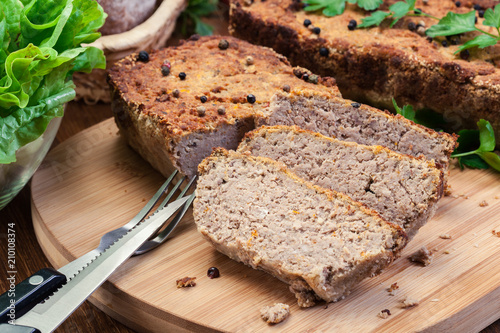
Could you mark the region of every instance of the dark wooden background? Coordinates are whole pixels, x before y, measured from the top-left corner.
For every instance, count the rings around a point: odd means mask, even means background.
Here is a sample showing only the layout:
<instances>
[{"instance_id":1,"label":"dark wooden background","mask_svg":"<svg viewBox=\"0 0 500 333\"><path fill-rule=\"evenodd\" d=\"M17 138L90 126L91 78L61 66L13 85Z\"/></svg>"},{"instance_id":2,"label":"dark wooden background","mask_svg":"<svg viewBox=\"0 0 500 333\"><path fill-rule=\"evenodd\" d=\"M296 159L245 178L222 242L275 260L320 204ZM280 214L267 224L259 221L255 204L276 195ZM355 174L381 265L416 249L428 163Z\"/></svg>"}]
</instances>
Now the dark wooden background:
<instances>
[{"instance_id":1,"label":"dark wooden background","mask_svg":"<svg viewBox=\"0 0 500 333\"><path fill-rule=\"evenodd\" d=\"M10 204L0 212L0 261L6 263L7 251L7 223L15 223L16 237L16 252L17 282L21 281L42 268L51 266L38 244L32 225L30 202L30 188L29 183ZM113 116L109 104L86 105L82 102L70 102L68 106L60 128L55 141L54 146L83 130ZM89 333L93 332L106 333L116 332L129 333L133 331L100 311L89 302L86 302L78 309L58 328L55 332L81 332ZM227 34L227 8L223 8L217 13L205 21L215 26L215 33L223 35ZM2 265L0 276L0 293L8 290L8 283L6 273L6 265ZM500 319L482 331L482 333L500 333ZM172 45L176 44L180 36L177 32L168 44ZM478 328L485 325L478 323Z\"/></svg>"}]
</instances>

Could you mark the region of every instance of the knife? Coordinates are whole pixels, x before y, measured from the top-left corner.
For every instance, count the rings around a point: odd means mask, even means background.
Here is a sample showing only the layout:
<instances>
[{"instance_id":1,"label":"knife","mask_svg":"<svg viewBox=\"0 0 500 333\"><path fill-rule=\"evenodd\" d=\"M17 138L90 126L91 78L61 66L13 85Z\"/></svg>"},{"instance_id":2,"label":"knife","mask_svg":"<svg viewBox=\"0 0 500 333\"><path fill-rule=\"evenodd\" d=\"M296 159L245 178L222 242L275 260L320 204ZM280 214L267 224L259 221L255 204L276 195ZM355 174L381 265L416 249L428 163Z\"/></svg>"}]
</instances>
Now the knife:
<instances>
[{"instance_id":1,"label":"knife","mask_svg":"<svg viewBox=\"0 0 500 333\"><path fill-rule=\"evenodd\" d=\"M124 235L107 249L96 256L92 251L68 264L72 270L75 264L80 266L80 271L71 278L48 298L42 303L38 304L19 318L11 319L8 323L0 324L0 333L39 333L52 332L77 308L126 260L163 225L164 221L170 217L192 197L194 194L178 199L161 209Z\"/></svg>"}]
</instances>

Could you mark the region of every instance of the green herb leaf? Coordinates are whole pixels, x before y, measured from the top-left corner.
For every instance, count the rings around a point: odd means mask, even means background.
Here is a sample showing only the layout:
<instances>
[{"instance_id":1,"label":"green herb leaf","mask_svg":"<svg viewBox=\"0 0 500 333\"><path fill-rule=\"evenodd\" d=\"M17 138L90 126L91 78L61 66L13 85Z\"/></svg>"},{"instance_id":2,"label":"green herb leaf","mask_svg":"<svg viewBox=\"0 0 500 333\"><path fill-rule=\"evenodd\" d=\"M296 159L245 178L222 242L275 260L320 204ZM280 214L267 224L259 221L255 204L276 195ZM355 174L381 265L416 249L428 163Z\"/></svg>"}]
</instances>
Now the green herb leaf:
<instances>
[{"instance_id":1,"label":"green herb leaf","mask_svg":"<svg viewBox=\"0 0 500 333\"><path fill-rule=\"evenodd\" d=\"M487 169L489 168L489 164L484 161L481 157L475 154L473 155L469 155L461 157L458 158L458 162L461 169L463 169L465 165L466 166L470 168L477 169Z\"/></svg>"},{"instance_id":2,"label":"green herb leaf","mask_svg":"<svg viewBox=\"0 0 500 333\"><path fill-rule=\"evenodd\" d=\"M207 16L214 12L217 8L218 0L190 0L187 7L181 14L179 19L181 27L181 33L185 36L195 33L203 36L208 35L212 35L213 27L208 24L204 23L201 19L202 17Z\"/></svg>"},{"instance_id":3,"label":"green herb leaf","mask_svg":"<svg viewBox=\"0 0 500 333\"><path fill-rule=\"evenodd\" d=\"M490 7L485 11L483 25L499 28L500 26L500 4L497 4L493 11Z\"/></svg>"},{"instance_id":4,"label":"green herb leaf","mask_svg":"<svg viewBox=\"0 0 500 333\"><path fill-rule=\"evenodd\" d=\"M468 41L459 47L457 51L454 53L456 54L464 50L469 49L475 47L484 48L486 47L495 45L498 41L497 39L492 37L488 35L479 35L477 36L473 39Z\"/></svg>"},{"instance_id":5,"label":"green herb leaf","mask_svg":"<svg viewBox=\"0 0 500 333\"><path fill-rule=\"evenodd\" d=\"M362 8L366 10L373 10L378 8L383 2L383 0L357 0L357 5ZM350 3L354 3L356 1L349 1Z\"/></svg>"},{"instance_id":6,"label":"green herb leaf","mask_svg":"<svg viewBox=\"0 0 500 333\"><path fill-rule=\"evenodd\" d=\"M390 6L389 9L392 14L393 22L391 23L391 27L395 25L399 19L400 19L408 14L408 12L412 11L414 9L416 0L409 0L408 2L404 2L404 1L397 2Z\"/></svg>"},{"instance_id":7,"label":"green herb leaf","mask_svg":"<svg viewBox=\"0 0 500 333\"><path fill-rule=\"evenodd\" d=\"M309 5L303 9L309 11L315 11L324 8L322 12L325 16L334 16L339 15L343 13L345 9L345 4L348 0L303 0L304 4L305 3Z\"/></svg>"},{"instance_id":8,"label":"green herb leaf","mask_svg":"<svg viewBox=\"0 0 500 333\"><path fill-rule=\"evenodd\" d=\"M358 25L358 27L363 28L374 26L379 26L383 21L383 20L391 15L391 13L382 11L375 11L369 16L361 19L362 23Z\"/></svg>"},{"instance_id":9,"label":"green herb leaf","mask_svg":"<svg viewBox=\"0 0 500 333\"><path fill-rule=\"evenodd\" d=\"M453 153L451 157L459 158L459 163L462 167L462 164L467 165L464 161L468 163L474 163L474 167L477 167L478 162L469 162L473 160L471 156L478 156L485 162L496 170L500 172L500 157L492 151L495 149L496 142L493 129L490 123L484 119L480 119L477 124L479 130L462 130L457 133L461 136L458 139L459 146ZM469 152L468 149L472 149Z\"/></svg>"},{"instance_id":10,"label":"green herb leaf","mask_svg":"<svg viewBox=\"0 0 500 333\"><path fill-rule=\"evenodd\" d=\"M402 109L399 107L398 106L394 98L392 99L393 105L397 113L401 115L407 119L412 120L410 121L415 121L415 112L412 106L410 105L404 105Z\"/></svg>"},{"instance_id":11,"label":"green herb leaf","mask_svg":"<svg viewBox=\"0 0 500 333\"><path fill-rule=\"evenodd\" d=\"M448 12L446 16L440 20L438 24L434 25L427 29L426 34L431 37L442 36L448 36L455 35L472 31L476 31L475 22L476 12L474 10L464 14L457 14L452 12Z\"/></svg>"},{"instance_id":12,"label":"green herb leaf","mask_svg":"<svg viewBox=\"0 0 500 333\"><path fill-rule=\"evenodd\" d=\"M479 130L480 140L480 145L478 149L480 151L486 152L488 151L492 151L495 149L496 143L494 131L490 122L483 119L480 119L477 124Z\"/></svg>"},{"instance_id":13,"label":"green herb leaf","mask_svg":"<svg viewBox=\"0 0 500 333\"><path fill-rule=\"evenodd\" d=\"M493 152L479 152L478 155L490 166L496 170L500 172L500 156Z\"/></svg>"}]
</instances>

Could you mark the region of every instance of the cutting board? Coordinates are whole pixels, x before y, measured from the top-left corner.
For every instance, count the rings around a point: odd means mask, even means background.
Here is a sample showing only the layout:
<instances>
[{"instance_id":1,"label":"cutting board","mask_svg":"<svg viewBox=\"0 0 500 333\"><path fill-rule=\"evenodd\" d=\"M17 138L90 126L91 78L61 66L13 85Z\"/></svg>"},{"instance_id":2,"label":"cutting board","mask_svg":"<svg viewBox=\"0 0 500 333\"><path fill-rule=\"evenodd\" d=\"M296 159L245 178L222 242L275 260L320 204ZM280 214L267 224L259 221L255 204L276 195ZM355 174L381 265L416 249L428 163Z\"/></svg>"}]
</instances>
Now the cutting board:
<instances>
[{"instance_id":1,"label":"cutting board","mask_svg":"<svg viewBox=\"0 0 500 333\"><path fill-rule=\"evenodd\" d=\"M233 261L212 249L197 231L190 210L175 230L170 240L152 252L130 259L112 275L108 281L91 296L90 301L105 312L137 331L174 332L196 331L269 332L402 332L422 331L443 332L476 332L500 318L500 239L491 232L500 229L500 175L490 170L461 170L455 167L451 172L452 195L442 199L436 214L409 244L398 259L380 275L363 281L342 301L301 310L285 284L267 274ZM96 247L102 234L124 224L136 214L165 179L126 145L119 135L113 120L109 119L88 129L65 141L50 152L32 180L32 214L36 234L43 251L54 266L58 267ZM277 302L290 304L291 316L282 323L272 326L260 319L260 308ZM407 257L424 245L434 253L433 262L426 267L410 262ZM195 288L176 288L176 280L188 276L197 278ZM407 296L418 299L419 305L403 309L400 301ZM213 266L219 268L221 277L209 280L207 270ZM399 287L395 296L389 295L387 288L396 281ZM386 320L376 316L382 309L389 309L391 314ZM439 238L443 234L450 234L450 239Z\"/></svg>"}]
</instances>

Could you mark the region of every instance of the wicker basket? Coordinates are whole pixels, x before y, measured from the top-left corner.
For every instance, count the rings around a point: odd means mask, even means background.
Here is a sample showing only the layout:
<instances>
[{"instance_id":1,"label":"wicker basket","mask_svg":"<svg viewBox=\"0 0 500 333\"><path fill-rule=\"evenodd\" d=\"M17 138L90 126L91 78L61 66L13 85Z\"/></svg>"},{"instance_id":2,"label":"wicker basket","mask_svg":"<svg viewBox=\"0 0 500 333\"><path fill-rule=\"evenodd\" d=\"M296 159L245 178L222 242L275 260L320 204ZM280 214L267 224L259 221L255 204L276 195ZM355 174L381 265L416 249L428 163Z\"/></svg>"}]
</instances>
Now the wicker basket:
<instances>
[{"instance_id":1,"label":"wicker basket","mask_svg":"<svg viewBox=\"0 0 500 333\"><path fill-rule=\"evenodd\" d=\"M177 18L187 5L187 0L164 0L158 7L152 16L143 23L128 31L123 33L113 35L103 36L90 45L102 49L106 57L108 68L116 61L132 53L142 50L149 50L158 49L165 46L166 42L173 32ZM75 73L73 79L76 86L76 100L82 99L88 104L94 104L100 101L105 102L110 102L110 93L108 84L106 82L106 70L96 69L89 74L81 73Z\"/></svg>"}]
</instances>

